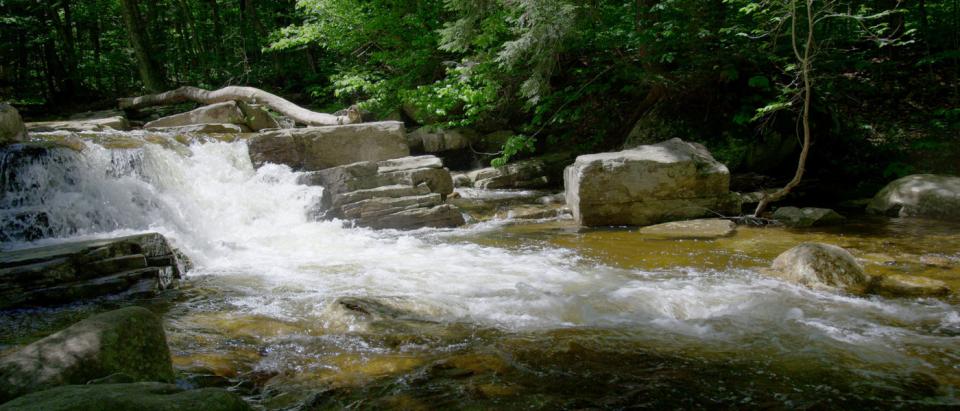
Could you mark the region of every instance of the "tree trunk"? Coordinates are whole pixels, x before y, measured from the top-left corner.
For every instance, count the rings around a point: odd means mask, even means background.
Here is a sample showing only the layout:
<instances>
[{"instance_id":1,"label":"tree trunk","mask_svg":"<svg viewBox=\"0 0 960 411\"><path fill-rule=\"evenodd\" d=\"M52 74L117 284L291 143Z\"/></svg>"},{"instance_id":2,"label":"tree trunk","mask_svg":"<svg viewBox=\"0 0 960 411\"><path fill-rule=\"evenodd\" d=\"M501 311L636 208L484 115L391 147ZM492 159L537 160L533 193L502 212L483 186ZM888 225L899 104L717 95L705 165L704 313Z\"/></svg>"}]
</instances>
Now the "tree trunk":
<instances>
[{"instance_id":1,"label":"tree trunk","mask_svg":"<svg viewBox=\"0 0 960 411\"><path fill-rule=\"evenodd\" d=\"M762 198L754 212L753 217L758 218L765 210L769 204L780 200L790 193L801 181L803 177L811 143L810 113L812 100L812 80L811 75L812 67L811 60L815 44L814 33L815 21L813 7L814 0L806 0L807 32L805 46L801 54L798 47L797 32L797 20L800 16L797 6L797 0L791 0L791 27L792 32L791 37L792 46L795 56L800 64L802 82L804 90L804 102L801 114L801 118L803 133L803 143L794 177L781 189L771 194L766 195Z\"/></svg>"},{"instance_id":2,"label":"tree trunk","mask_svg":"<svg viewBox=\"0 0 960 411\"><path fill-rule=\"evenodd\" d=\"M231 86L212 91L187 86L162 93L131 98L125 98L119 99L119 108L124 109L137 109L151 106L175 104L188 101L192 101L204 104L213 104L222 102L238 100L253 104L264 104L277 112L287 116L299 123L315 126L341 125L361 122L359 110L353 107L347 110L347 115L341 116L315 112L305 109L283 98L256 88L237 86Z\"/></svg>"},{"instance_id":3,"label":"tree trunk","mask_svg":"<svg viewBox=\"0 0 960 411\"><path fill-rule=\"evenodd\" d=\"M149 42L144 25L143 20L140 15L138 0L121 0L121 10L131 46L134 50L137 60L139 73L144 86L147 90L156 92L165 89L165 77L163 73L163 69L151 51Z\"/></svg>"},{"instance_id":4,"label":"tree trunk","mask_svg":"<svg viewBox=\"0 0 960 411\"><path fill-rule=\"evenodd\" d=\"M224 39L224 31L219 11L217 0L208 0L211 11L211 17L213 25L214 39L212 47L214 47L219 61L224 58L221 43Z\"/></svg>"}]
</instances>

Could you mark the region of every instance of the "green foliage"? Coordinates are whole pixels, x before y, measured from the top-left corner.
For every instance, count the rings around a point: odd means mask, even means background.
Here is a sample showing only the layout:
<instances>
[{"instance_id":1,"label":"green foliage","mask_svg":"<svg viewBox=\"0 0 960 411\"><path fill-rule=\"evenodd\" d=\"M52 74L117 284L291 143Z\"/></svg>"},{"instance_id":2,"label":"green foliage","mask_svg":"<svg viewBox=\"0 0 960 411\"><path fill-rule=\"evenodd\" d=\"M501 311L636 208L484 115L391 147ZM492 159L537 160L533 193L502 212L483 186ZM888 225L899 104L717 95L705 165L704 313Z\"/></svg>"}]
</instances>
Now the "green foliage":
<instances>
[{"instance_id":1,"label":"green foliage","mask_svg":"<svg viewBox=\"0 0 960 411\"><path fill-rule=\"evenodd\" d=\"M494 167L503 167L512 158L523 153L531 153L535 151L536 138L519 134L510 137L505 143L500 156L491 161L491 165Z\"/></svg>"}]
</instances>

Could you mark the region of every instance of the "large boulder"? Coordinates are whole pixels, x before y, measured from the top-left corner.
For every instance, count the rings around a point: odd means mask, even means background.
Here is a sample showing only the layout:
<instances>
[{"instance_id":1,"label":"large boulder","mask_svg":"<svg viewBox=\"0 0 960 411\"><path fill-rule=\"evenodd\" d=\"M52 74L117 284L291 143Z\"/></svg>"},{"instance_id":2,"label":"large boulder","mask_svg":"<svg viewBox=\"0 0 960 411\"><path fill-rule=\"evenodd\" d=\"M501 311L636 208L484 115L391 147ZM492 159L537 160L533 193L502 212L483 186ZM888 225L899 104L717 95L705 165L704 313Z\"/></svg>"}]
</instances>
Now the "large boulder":
<instances>
[{"instance_id":1,"label":"large boulder","mask_svg":"<svg viewBox=\"0 0 960 411\"><path fill-rule=\"evenodd\" d=\"M399 122L379 122L347 125L280 130L262 133L249 141L249 153L254 165L258 167L266 163L283 164L298 170L313 171L365 161L380 161L410 156L403 124Z\"/></svg>"},{"instance_id":2,"label":"large boulder","mask_svg":"<svg viewBox=\"0 0 960 411\"><path fill-rule=\"evenodd\" d=\"M299 180L301 184L324 186L324 194L319 204L314 207L314 217L320 219L339 219L352 220L359 226L373 228L412 229L424 227L452 227L464 224L463 216L456 207L444 203L447 195L453 193L453 184L448 170L444 169L439 158L427 155L374 162L360 162L305 174Z\"/></svg>"},{"instance_id":3,"label":"large boulder","mask_svg":"<svg viewBox=\"0 0 960 411\"><path fill-rule=\"evenodd\" d=\"M26 136L27 130L18 111L11 105L0 103L0 146L12 143L23 141Z\"/></svg>"},{"instance_id":4,"label":"large boulder","mask_svg":"<svg viewBox=\"0 0 960 411\"><path fill-rule=\"evenodd\" d=\"M871 213L895 217L920 217L949 220L960 220L960 177L943 175L919 174L901 178L890 183L878 193L868 205L867 211Z\"/></svg>"},{"instance_id":5,"label":"large boulder","mask_svg":"<svg viewBox=\"0 0 960 411\"><path fill-rule=\"evenodd\" d=\"M152 381L173 382L174 378L170 354L161 319L150 311L141 307L128 307L90 317L52 335L46 337L0 359L0 404L25 394L67 384L83 384L115 374L122 374L136 381Z\"/></svg>"},{"instance_id":6,"label":"large boulder","mask_svg":"<svg viewBox=\"0 0 960 411\"><path fill-rule=\"evenodd\" d=\"M727 167L716 161L702 145L685 142L676 138L654 145L641 146L623 151L579 156L573 164L566 168L564 177L567 203L578 223L587 226L622 225L648 225L677 220L695 218L720 213L739 214L740 198L729 191L730 176Z\"/></svg>"},{"instance_id":7,"label":"large boulder","mask_svg":"<svg viewBox=\"0 0 960 411\"><path fill-rule=\"evenodd\" d=\"M865 273L863 268L849 252L842 248L834 245L817 243L805 243L794 247L779 255L774 261L769 273L785 280L814 288L839 288L854 293L864 293L870 288L872 279Z\"/></svg>"},{"instance_id":8,"label":"large boulder","mask_svg":"<svg viewBox=\"0 0 960 411\"><path fill-rule=\"evenodd\" d=\"M161 234L149 233L112 239L80 241L0 253L0 308L62 304L84 299L123 292L145 294L175 287L184 269L184 263Z\"/></svg>"},{"instance_id":9,"label":"large boulder","mask_svg":"<svg viewBox=\"0 0 960 411\"><path fill-rule=\"evenodd\" d=\"M789 227L800 228L814 227L841 224L845 221L845 217L830 209L809 207L805 208L789 207L780 207L773 213L773 219Z\"/></svg>"},{"instance_id":10,"label":"large boulder","mask_svg":"<svg viewBox=\"0 0 960 411\"><path fill-rule=\"evenodd\" d=\"M101 410L124 411L161 411L184 410L225 411L244 411L252 409L239 396L223 389L211 388L192 390L185 390L175 385L157 382L140 382L136 383L76 385L68 385L26 395L4 404L0 406L0 411L14 410L23 411L31 410L44 411L97 411Z\"/></svg>"}]
</instances>

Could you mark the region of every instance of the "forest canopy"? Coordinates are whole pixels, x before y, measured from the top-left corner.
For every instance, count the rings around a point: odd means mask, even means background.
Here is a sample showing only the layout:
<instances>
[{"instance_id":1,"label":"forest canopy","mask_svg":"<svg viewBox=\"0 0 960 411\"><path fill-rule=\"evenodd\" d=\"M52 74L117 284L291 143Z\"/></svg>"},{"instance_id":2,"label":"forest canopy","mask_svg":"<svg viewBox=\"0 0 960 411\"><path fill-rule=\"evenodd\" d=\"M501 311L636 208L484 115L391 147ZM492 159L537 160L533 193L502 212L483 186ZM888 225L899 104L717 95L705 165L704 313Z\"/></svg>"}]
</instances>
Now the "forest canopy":
<instances>
[{"instance_id":1,"label":"forest canopy","mask_svg":"<svg viewBox=\"0 0 960 411\"><path fill-rule=\"evenodd\" d=\"M24 107L26 115L113 106L115 99L188 85L211 89L242 84L266 89L328 113L355 104L378 118L402 118L412 124L468 127L483 131L514 130L495 162L544 150L597 151L677 137L703 142L732 168L771 174L786 174L795 155L802 86L794 39L812 34L811 66L812 102L810 115L815 145L835 148L813 161L823 170L842 162L852 174L873 172L880 158L885 178L923 170L909 158L919 150L930 154L926 166L953 173L949 155L960 126L960 0L878 1L830 0L638 0L634 1L510 0L155 0L0 0L0 98Z\"/></svg>"}]
</instances>

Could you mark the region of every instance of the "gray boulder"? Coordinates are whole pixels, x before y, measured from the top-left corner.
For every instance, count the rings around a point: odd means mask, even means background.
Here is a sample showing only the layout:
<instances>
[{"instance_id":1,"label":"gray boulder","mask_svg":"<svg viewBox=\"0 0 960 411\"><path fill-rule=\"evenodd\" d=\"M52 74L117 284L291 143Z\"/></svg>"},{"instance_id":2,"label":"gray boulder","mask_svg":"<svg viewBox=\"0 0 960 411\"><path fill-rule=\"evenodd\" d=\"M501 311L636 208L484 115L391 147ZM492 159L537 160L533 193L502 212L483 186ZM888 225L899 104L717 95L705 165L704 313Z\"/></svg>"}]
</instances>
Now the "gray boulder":
<instances>
[{"instance_id":1,"label":"gray boulder","mask_svg":"<svg viewBox=\"0 0 960 411\"><path fill-rule=\"evenodd\" d=\"M0 103L0 146L8 144L20 142L24 140L26 136L27 130L18 111L11 105Z\"/></svg>"},{"instance_id":2,"label":"gray boulder","mask_svg":"<svg viewBox=\"0 0 960 411\"><path fill-rule=\"evenodd\" d=\"M831 209L807 207L809 208L786 207L781 207L776 210L773 215L773 219L789 227L801 228L842 224L846 218Z\"/></svg>"},{"instance_id":3,"label":"gray boulder","mask_svg":"<svg viewBox=\"0 0 960 411\"><path fill-rule=\"evenodd\" d=\"M232 101L218 103L205 106L186 112L172 115L148 122L144 126L144 128L173 127L212 123L221 124L246 124L244 113L240 109L236 102Z\"/></svg>"},{"instance_id":4,"label":"gray boulder","mask_svg":"<svg viewBox=\"0 0 960 411\"><path fill-rule=\"evenodd\" d=\"M866 274L862 267L850 253L843 248L829 244L813 243L805 243L794 247L779 255L774 261L769 273L785 280L814 288L839 288L854 293L865 293L871 285L871 277Z\"/></svg>"},{"instance_id":5,"label":"gray boulder","mask_svg":"<svg viewBox=\"0 0 960 411\"><path fill-rule=\"evenodd\" d=\"M184 390L175 385L156 382L140 382L136 383L112 384L68 385L26 395L4 404L0 406L0 411L14 410L25 411L31 410L44 411L98 411L102 410L121 411L162 411L185 410L224 411L244 411L252 409L239 396L224 389L208 388L193 390Z\"/></svg>"},{"instance_id":6,"label":"gray boulder","mask_svg":"<svg viewBox=\"0 0 960 411\"><path fill-rule=\"evenodd\" d=\"M0 308L62 304L84 299L123 292L142 294L149 294L176 286L182 275L184 263L161 234L149 233L112 239L82 241L32 248L0 253Z\"/></svg>"},{"instance_id":7,"label":"gray boulder","mask_svg":"<svg viewBox=\"0 0 960 411\"><path fill-rule=\"evenodd\" d=\"M365 161L379 161L409 156L409 150L405 136L403 124L399 122L377 122L337 126L288 129L262 133L248 142L250 156L255 166L259 167L266 163L283 164L298 170L313 171Z\"/></svg>"},{"instance_id":8,"label":"gray boulder","mask_svg":"<svg viewBox=\"0 0 960 411\"><path fill-rule=\"evenodd\" d=\"M901 178L890 183L873 198L867 207L868 213L897 217L921 217L948 220L960 220L960 177L943 175L919 174Z\"/></svg>"},{"instance_id":9,"label":"gray boulder","mask_svg":"<svg viewBox=\"0 0 960 411\"><path fill-rule=\"evenodd\" d=\"M237 105L244 117L244 124L250 129L254 131L259 131L267 129L277 129L281 128L280 123L269 114L262 106L254 104L249 104L238 100Z\"/></svg>"},{"instance_id":10,"label":"gray boulder","mask_svg":"<svg viewBox=\"0 0 960 411\"><path fill-rule=\"evenodd\" d=\"M471 171L466 174L469 184L475 188L488 189L533 189L559 185L564 167L570 163L571 156L564 153L558 153L519 161L507 164L501 167L490 167Z\"/></svg>"},{"instance_id":11,"label":"gray boulder","mask_svg":"<svg viewBox=\"0 0 960 411\"><path fill-rule=\"evenodd\" d=\"M469 130L444 129L433 127L421 127L406 135L408 144L412 152L435 153L465 149L470 146L471 135L474 133Z\"/></svg>"},{"instance_id":12,"label":"gray boulder","mask_svg":"<svg viewBox=\"0 0 960 411\"><path fill-rule=\"evenodd\" d=\"M458 208L444 204L446 196L453 192L453 184L448 170L444 169L439 159L430 155L371 162L360 162L305 174L298 180L302 184L324 186L324 196L314 208L314 217L320 219L340 219L353 220L359 226L373 228L413 229L424 227L452 227L465 224Z\"/></svg>"},{"instance_id":13,"label":"gray boulder","mask_svg":"<svg viewBox=\"0 0 960 411\"><path fill-rule=\"evenodd\" d=\"M716 161L702 145L685 142L677 138L654 145L641 146L629 150L580 156L565 171L565 186L567 203L578 223L587 226L622 225L648 225L664 222L701 217L716 213L727 214L739 214L740 198L729 191L729 172L726 166Z\"/></svg>"},{"instance_id":14,"label":"gray boulder","mask_svg":"<svg viewBox=\"0 0 960 411\"><path fill-rule=\"evenodd\" d=\"M174 378L170 354L160 318L145 308L137 307L128 307L90 317L54 334L44 338L0 359L0 404L24 394L67 384L85 384L90 381L121 373L137 381L153 381L172 382Z\"/></svg>"}]
</instances>

